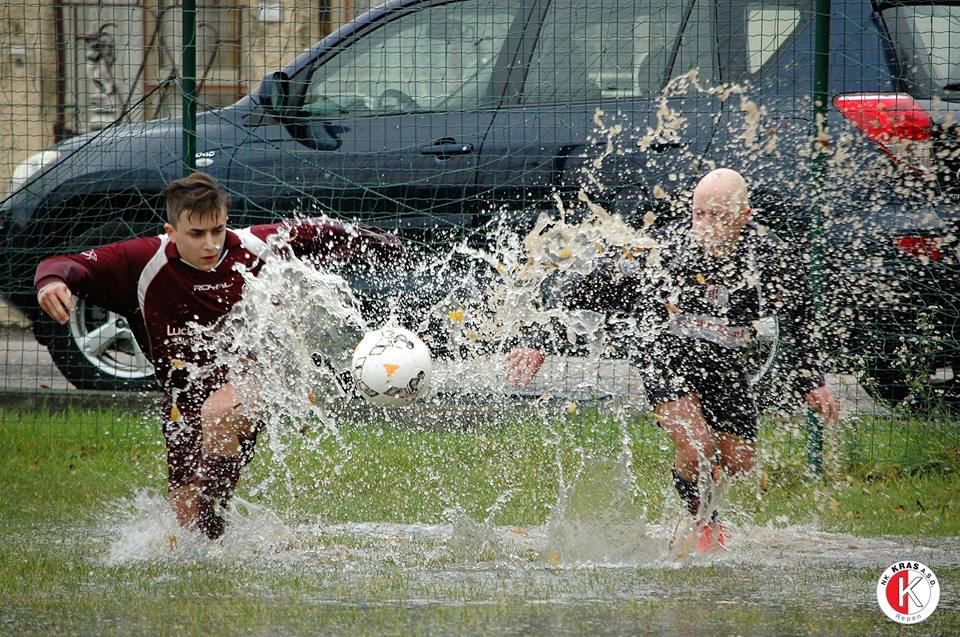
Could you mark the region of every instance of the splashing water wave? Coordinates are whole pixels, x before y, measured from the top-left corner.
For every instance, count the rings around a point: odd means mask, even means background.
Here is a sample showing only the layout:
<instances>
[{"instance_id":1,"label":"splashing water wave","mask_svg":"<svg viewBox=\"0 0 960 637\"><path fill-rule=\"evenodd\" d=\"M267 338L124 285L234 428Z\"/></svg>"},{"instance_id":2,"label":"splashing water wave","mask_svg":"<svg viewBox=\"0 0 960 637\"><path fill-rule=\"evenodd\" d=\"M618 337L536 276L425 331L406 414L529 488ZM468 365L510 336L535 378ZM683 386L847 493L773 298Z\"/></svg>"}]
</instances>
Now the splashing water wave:
<instances>
[{"instance_id":1,"label":"splashing water wave","mask_svg":"<svg viewBox=\"0 0 960 637\"><path fill-rule=\"evenodd\" d=\"M674 569L682 565L734 565L789 568L801 565L824 564L882 568L909 555L911 559L944 566L960 566L960 538L926 538L921 541L899 537L865 538L819 530L814 525L766 526L743 525L732 527L733 540L725 552L679 558L667 548L673 530L670 524L654 524L638 521L606 525L607 520L597 518L592 526L581 518L568 520L558 515L542 526L526 527L481 523L453 511L447 524L368 522L332 523L318 522L289 527L270 509L239 500L226 515L232 530L220 540L212 543L200 534L178 528L165 499L155 492L142 491L131 498L116 502L93 534L106 545L100 560L107 565L216 563L288 566L372 568L389 565L427 572L439 568L455 572L465 568L485 570L507 568L533 569L636 568Z\"/></svg>"},{"instance_id":2,"label":"splashing water wave","mask_svg":"<svg viewBox=\"0 0 960 637\"><path fill-rule=\"evenodd\" d=\"M235 498L225 516L232 529L220 541L212 542L199 532L186 530L179 526L166 499L154 491L142 490L132 497L115 502L101 524L101 534L107 538L107 549L102 559L107 566L153 562L174 563L217 562L233 562L272 556L295 545L297 535L284 524L274 512L264 507Z\"/></svg>"}]
</instances>

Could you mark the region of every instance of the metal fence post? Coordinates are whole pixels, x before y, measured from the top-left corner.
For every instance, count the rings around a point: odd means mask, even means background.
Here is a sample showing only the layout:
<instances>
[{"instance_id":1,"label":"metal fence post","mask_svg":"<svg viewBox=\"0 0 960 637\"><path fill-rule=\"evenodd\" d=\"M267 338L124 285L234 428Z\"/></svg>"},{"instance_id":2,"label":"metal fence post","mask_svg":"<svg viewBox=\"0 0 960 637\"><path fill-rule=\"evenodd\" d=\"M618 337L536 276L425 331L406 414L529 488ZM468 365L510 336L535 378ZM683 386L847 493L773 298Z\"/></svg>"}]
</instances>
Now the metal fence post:
<instances>
[{"instance_id":1,"label":"metal fence post","mask_svg":"<svg viewBox=\"0 0 960 637\"><path fill-rule=\"evenodd\" d=\"M823 246L823 227L822 205L825 165L821 138L825 131L829 98L828 89L831 0L817 0L815 7L815 23L813 81L813 111L812 132L814 184L814 198L810 231L810 284L816 316L821 317L822 279L824 253ZM814 474L819 475L823 469L823 426L813 409L807 408L807 461Z\"/></svg>"},{"instance_id":2,"label":"metal fence post","mask_svg":"<svg viewBox=\"0 0 960 637\"><path fill-rule=\"evenodd\" d=\"M182 13L182 101L183 118L182 123L183 157L183 172L185 176L195 172L196 166L196 123L197 101L196 64L196 0L183 0Z\"/></svg>"}]
</instances>

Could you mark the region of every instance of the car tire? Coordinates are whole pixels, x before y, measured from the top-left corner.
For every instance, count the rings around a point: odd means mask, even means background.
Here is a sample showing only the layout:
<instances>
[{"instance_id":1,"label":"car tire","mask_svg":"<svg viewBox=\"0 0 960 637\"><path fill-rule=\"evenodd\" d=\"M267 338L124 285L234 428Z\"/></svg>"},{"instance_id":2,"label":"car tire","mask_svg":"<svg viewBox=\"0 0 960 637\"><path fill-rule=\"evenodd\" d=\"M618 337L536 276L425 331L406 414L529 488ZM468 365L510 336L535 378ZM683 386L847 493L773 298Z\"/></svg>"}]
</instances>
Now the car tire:
<instances>
[{"instance_id":1,"label":"car tire","mask_svg":"<svg viewBox=\"0 0 960 637\"><path fill-rule=\"evenodd\" d=\"M156 389L154 370L138 344L126 319L75 297L77 308L66 325L61 325L47 319L47 331L50 336L47 346L52 359L63 375L78 389L114 391L139 391Z\"/></svg>"}]
</instances>

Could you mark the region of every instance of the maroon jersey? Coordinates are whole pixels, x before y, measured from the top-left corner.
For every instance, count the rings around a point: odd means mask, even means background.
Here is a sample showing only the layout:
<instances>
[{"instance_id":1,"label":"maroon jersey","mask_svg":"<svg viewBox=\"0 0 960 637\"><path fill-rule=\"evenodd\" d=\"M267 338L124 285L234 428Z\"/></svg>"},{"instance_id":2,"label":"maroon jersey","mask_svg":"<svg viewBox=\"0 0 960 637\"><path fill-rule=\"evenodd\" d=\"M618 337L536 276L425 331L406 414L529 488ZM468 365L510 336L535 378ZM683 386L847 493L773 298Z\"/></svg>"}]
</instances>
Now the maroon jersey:
<instances>
[{"instance_id":1,"label":"maroon jersey","mask_svg":"<svg viewBox=\"0 0 960 637\"><path fill-rule=\"evenodd\" d=\"M313 255L320 263L345 260L355 255L383 256L400 250L396 238L380 231L346 227L327 219L300 222L262 225L239 230L227 230L221 259L211 271L198 270L181 259L176 246L166 235L134 239L105 246L74 255L51 257L39 263L35 278L36 290L62 279L74 293L127 318L137 339L156 369L157 378L165 391L162 408L163 432L166 440L169 487L176 488L202 479L203 469L201 410L206 398L224 382L224 370L215 365L210 350L195 341L188 324L210 326L227 313L241 298L245 279L236 266L243 266L256 275L270 254L266 239L281 233L297 256ZM257 431L244 432L241 439L243 463L252 457ZM193 363L203 369L201 377L189 379L188 372Z\"/></svg>"},{"instance_id":2,"label":"maroon jersey","mask_svg":"<svg viewBox=\"0 0 960 637\"><path fill-rule=\"evenodd\" d=\"M379 230L346 228L330 219L254 226L238 230L227 230L221 259L211 271L198 270L181 259L176 246L166 235L139 238L107 245L78 254L46 258L37 268L35 283L37 291L57 280L63 280L74 293L127 318L138 341L155 367L158 379L166 390L183 388L180 379L171 377L171 371L190 363L208 366L203 348L191 348L189 323L208 326L227 313L242 296L244 279L236 266L241 265L256 275L268 256L267 237L280 232L285 233L295 255L315 255L321 262L340 261L361 253L369 255L368 249L384 252L400 249L396 238Z\"/></svg>"}]
</instances>

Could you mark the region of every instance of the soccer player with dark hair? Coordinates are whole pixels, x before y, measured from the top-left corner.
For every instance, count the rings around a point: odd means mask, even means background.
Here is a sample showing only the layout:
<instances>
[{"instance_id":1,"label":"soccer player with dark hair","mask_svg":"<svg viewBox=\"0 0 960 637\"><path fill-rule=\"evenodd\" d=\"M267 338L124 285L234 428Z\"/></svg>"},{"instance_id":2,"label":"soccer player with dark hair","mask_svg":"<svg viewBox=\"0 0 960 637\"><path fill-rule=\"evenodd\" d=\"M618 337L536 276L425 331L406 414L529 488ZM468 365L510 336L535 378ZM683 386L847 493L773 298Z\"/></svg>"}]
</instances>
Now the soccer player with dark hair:
<instances>
[{"instance_id":1,"label":"soccer player with dark hair","mask_svg":"<svg viewBox=\"0 0 960 637\"><path fill-rule=\"evenodd\" d=\"M256 275L271 254L266 240L275 234L283 237L296 256L314 256L320 264L352 259L359 255L387 257L401 248L395 238L381 231L348 226L326 218L252 226L236 230L227 227L229 198L212 177L201 172L170 183L166 190L166 218L164 234L114 243L78 254L46 258L38 266L34 280L41 308L52 318L64 325L75 310L74 294L127 318L137 341L153 365L163 396L162 424L166 443L170 503L181 527L196 528L214 540L224 533L224 522L216 507L225 507L236 486L242 467L251 460L261 423L247 416L240 390L227 380L227 371L206 348L196 346L189 324L212 326L242 298L244 283L242 268ZM191 370L202 370L199 378L192 377Z\"/></svg>"}]
</instances>

